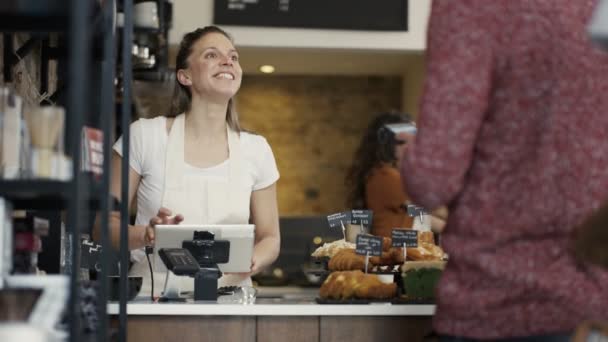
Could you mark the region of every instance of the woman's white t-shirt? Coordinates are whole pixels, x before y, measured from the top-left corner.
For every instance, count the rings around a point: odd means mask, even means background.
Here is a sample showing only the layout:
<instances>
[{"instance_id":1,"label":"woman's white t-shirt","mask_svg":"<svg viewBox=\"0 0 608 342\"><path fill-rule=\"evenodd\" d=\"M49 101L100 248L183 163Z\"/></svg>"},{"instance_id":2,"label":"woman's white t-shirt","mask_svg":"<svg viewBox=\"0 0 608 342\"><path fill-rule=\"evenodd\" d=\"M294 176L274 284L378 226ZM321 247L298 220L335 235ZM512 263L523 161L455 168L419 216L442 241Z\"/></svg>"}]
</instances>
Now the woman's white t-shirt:
<instances>
[{"instance_id":1,"label":"woman's white t-shirt","mask_svg":"<svg viewBox=\"0 0 608 342\"><path fill-rule=\"evenodd\" d=\"M158 117L151 119L140 119L132 123L130 127L130 167L142 177L137 192L137 213L135 225L147 225L150 219L156 215L161 205L161 200L164 188L166 151L168 139L166 117ZM279 178L279 174L272 150L265 138L259 135L241 132L239 142L241 149L248 183L253 191L265 188L276 182ZM226 160L218 165L207 168L197 168L193 166L187 166L186 172L198 172L207 177L227 178L230 160ZM122 157L122 136L114 145L114 150Z\"/></svg>"}]
</instances>

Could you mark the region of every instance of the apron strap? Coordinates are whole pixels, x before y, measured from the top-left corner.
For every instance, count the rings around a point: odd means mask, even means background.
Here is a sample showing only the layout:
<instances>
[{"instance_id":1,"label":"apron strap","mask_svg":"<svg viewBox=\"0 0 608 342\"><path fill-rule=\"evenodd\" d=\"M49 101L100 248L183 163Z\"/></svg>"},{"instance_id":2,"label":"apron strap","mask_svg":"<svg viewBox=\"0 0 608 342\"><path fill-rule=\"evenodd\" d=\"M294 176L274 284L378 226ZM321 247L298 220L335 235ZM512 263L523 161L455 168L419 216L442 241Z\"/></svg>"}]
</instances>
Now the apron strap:
<instances>
[{"instance_id":1,"label":"apron strap","mask_svg":"<svg viewBox=\"0 0 608 342\"><path fill-rule=\"evenodd\" d=\"M240 148L239 141L240 141L239 134L227 127L227 132L229 151L229 183L233 184L238 181L240 181L239 177L239 172L242 172L243 168L241 167L242 157L242 152Z\"/></svg>"},{"instance_id":2,"label":"apron strap","mask_svg":"<svg viewBox=\"0 0 608 342\"><path fill-rule=\"evenodd\" d=\"M180 113L175 119L169 132L165 160L165 166L164 189L171 189L178 188L180 185L182 177L180 176L184 174L185 157L184 159L184 123L185 115ZM161 203L163 202L161 198Z\"/></svg>"}]
</instances>

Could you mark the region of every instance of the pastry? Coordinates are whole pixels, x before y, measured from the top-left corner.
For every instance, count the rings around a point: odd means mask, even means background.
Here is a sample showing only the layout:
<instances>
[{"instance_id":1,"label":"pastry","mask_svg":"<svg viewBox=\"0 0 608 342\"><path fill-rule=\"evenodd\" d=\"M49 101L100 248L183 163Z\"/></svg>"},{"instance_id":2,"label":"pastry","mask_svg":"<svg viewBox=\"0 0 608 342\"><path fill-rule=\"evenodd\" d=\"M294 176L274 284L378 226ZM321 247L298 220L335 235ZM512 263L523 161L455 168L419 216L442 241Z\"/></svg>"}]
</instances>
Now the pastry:
<instances>
[{"instance_id":1,"label":"pastry","mask_svg":"<svg viewBox=\"0 0 608 342\"><path fill-rule=\"evenodd\" d=\"M321 258L322 257L327 257L331 258L339 251L346 248L354 249L356 244L348 242L343 239L340 240L337 240L330 243L324 243L323 246L318 247L312 254L313 257Z\"/></svg>"},{"instance_id":2,"label":"pastry","mask_svg":"<svg viewBox=\"0 0 608 342\"><path fill-rule=\"evenodd\" d=\"M365 256L357 254L354 249L344 249L339 252L329 260L328 267L329 271L340 271L361 270L365 270ZM390 267L403 263L403 253L401 248L393 248L388 251L382 253L382 256L373 256L369 258L369 263L368 267L370 268L374 266L390 266Z\"/></svg>"},{"instance_id":3,"label":"pastry","mask_svg":"<svg viewBox=\"0 0 608 342\"><path fill-rule=\"evenodd\" d=\"M391 248L392 243L392 239L388 237L383 237L382 247L382 251L384 252L388 252Z\"/></svg>"},{"instance_id":4,"label":"pastry","mask_svg":"<svg viewBox=\"0 0 608 342\"><path fill-rule=\"evenodd\" d=\"M384 252L383 251L381 256L372 256L369 261L372 265L379 266L392 266L396 264L397 264L393 254L392 249Z\"/></svg>"},{"instance_id":5,"label":"pastry","mask_svg":"<svg viewBox=\"0 0 608 342\"><path fill-rule=\"evenodd\" d=\"M367 274L357 270L357 271L334 272L325 280L320 289L320 297L326 299L350 299L354 298L361 299L387 299L395 296L397 287L395 283L387 284L382 283L375 275Z\"/></svg>"},{"instance_id":6,"label":"pastry","mask_svg":"<svg viewBox=\"0 0 608 342\"><path fill-rule=\"evenodd\" d=\"M410 260L416 260L414 261L423 260L427 260L429 261L436 260L438 261L444 259L444 252L440 247L430 243L423 242L416 248L407 248L407 258Z\"/></svg>"},{"instance_id":7,"label":"pastry","mask_svg":"<svg viewBox=\"0 0 608 342\"><path fill-rule=\"evenodd\" d=\"M355 253L355 249L344 249L341 250L329 260L328 267L329 271L338 271L361 270L365 270L365 256L359 255Z\"/></svg>"},{"instance_id":8,"label":"pastry","mask_svg":"<svg viewBox=\"0 0 608 342\"><path fill-rule=\"evenodd\" d=\"M432 231L419 231L418 234L418 244L425 243L435 244L434 235Z\"/></svg>"}]
</instances>

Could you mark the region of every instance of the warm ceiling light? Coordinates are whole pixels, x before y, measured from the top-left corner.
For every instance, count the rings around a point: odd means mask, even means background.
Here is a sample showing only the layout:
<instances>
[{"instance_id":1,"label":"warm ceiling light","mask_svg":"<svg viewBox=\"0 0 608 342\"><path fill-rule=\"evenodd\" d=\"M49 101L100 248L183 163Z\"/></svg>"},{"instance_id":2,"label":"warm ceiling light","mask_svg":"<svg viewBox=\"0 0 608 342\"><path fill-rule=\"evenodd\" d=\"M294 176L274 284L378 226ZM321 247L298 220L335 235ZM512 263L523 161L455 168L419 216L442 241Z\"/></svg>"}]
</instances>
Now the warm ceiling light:
<instances>
[{"instance_id":1,"label":"warm ceiling light","mask_svg":"<svg viewBox=\"0 0 608 342\"><path fill-rule=\"evenodd\" d=\"M271 65L261 65L259 69L262 73L266 73L269 74L274 72L275 71L275 67Z\"/></svg>"}]
</instances>

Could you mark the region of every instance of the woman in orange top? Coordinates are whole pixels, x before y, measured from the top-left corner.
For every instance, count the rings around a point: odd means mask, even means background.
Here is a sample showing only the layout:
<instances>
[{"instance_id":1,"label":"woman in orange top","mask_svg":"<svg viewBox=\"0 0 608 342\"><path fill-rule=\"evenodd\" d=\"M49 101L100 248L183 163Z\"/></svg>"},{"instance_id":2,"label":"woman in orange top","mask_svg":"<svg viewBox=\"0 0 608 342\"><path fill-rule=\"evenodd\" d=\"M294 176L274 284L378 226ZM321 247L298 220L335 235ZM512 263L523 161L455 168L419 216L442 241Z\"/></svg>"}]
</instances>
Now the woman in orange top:
<instances>
[{"instance_id":1,"label":"woman in orange top","mask_svg":"<svg viewBox=\"0 0 608 342\"><path fill-rule=\"evenodd\" d=\"M407 213L406 206L410 203L409 198L403 190L400 173L396 166L400 164L396 156L402 156L408 141L397 139L383 127L388 124L407 123L412 121L407 115L394 113L385 113L378 116L369 124L366 134L363 136L355 155L353 163L347 175L346 182L349 192L347 206L354 209L370 209L374 212L372 231L373 235L390 237L392 228L412 228L413 220ZM440 231L445 223L442 218L433 213L431 220L431 225L434 231Z\"/></svg>"}]
</instances>

